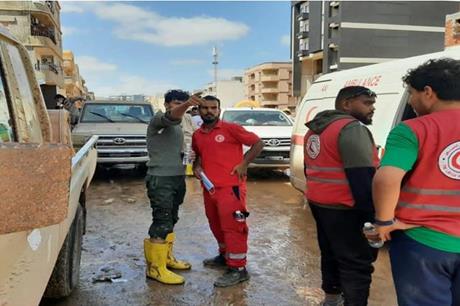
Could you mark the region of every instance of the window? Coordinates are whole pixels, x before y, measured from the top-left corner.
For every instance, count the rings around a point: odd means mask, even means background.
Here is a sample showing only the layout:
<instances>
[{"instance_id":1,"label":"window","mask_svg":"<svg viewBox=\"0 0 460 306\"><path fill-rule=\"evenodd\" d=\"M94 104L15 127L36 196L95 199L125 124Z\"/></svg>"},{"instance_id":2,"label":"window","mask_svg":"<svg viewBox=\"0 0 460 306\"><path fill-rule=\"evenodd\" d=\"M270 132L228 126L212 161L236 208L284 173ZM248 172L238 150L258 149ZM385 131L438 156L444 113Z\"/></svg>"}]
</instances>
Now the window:
<instances>
[{"instance_id":1,"label":"window","mask_svg":"<svg viewBox=\"0 0 460 306\"><path fill-rule=\"evenodd\" d=\"M299 40L299 50L309 50L309 42L308 38L303 39Z\"/></svg>"},{"instance_id":2,"label":"window","mask_svg":"<svg viewBox=\"0 0 460 306\"><path fill-rule=\"evenodd\" d=\"M305 4L304 2L301 6L301 13L309 13L309 4L307 1Z\"/></svg>"},{"instance_id":3,"label":"window","mask_svg":"<svg viewBox=\"0 0 460 306\"><path fill-rule=\"evenodd\" d=\"M3 84L3 80L0 80L0 143L10 142L14 141L14 135L10 113Z\"/></svg>"},{"instance_id":4,"label":"window","mask_svg":"<svg viewBox=\"0 0 460 306\"><path fill-rule=\"evenodd\" d=\"M84 108L81 120L81 122L115 122L134 123L139 122L148 124L153 114L150 105L142 104L121 104L109 103L105 104L101 103L97 103L91 104L87 103Z\"/></svg>"},{"instance_id":5,"label":"window","mask_svg":"<svg viewBox=\"0 0 460 306\"><path fill-rule=\"evenodd\" d=\"M304 20L306 21L302 21L300 24L300 28L299 31L302 32L308 32L309 30L309 20Z\"/></svg>"},{"instance_id":6,"label":"window","mask_svg":"<svg viewBox=\"0 0 460 306\"><path fill-rule=\"evenodd\" d=\"M222 119L226 121L235 123L239 124L243 126L290 126L293 124L291 122L285 114L281 112L269 111L244 111L246 110L239 111L235 111L225 111Z\"/></svg>"},{"instance_id":7,"label":"window","mask_svg":"<svg viewBox=\"0 0 460 306\"><path fill-rule=\"evenodd\" d=\"M25 69L24 64L17 47L9 44L7 44L7 50L12 64L15 77L17 81L20 97L21 102L24 109L24 113L26 121L26 127L28 131L29 138L27 139L31 142L40 143L43 141L41 130L40 122L38 118L37 111L35 103L33 94L31 90L31 85L27 74Z\"/></svg>"}]
</instances>

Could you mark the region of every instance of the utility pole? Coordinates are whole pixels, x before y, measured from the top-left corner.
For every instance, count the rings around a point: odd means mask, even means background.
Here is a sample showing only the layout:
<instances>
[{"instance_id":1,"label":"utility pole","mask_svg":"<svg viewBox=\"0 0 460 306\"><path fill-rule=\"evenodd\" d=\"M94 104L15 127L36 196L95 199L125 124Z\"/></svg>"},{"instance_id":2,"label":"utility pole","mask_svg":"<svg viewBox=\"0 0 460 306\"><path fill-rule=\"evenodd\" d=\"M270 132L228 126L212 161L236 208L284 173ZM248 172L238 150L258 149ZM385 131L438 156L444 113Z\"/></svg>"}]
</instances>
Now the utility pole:
<instances>
[{"instance_id":1,"label":"utility pole","mask_svg":"<svg viewBox=\"0 0 460 306\"><path fill-rule=\"evenodd\" d=\"M218 53L216 45L215 47L214 45L212 54L213 58L213 62L212 63L214 67L214 78L215 94L217 94L217 90L218 72Z\"/></svg>"}]
</instances>

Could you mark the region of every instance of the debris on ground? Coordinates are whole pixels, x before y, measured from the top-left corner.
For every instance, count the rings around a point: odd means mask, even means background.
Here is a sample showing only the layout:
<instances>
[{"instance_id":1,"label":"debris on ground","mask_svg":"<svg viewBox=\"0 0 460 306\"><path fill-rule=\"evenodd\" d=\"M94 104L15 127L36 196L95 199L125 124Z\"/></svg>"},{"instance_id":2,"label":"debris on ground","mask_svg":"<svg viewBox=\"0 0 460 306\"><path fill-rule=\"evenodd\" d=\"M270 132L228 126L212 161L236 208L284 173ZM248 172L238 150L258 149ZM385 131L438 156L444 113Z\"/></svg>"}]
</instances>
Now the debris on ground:
<instances>
[{"instance_id":1,"label":"debris on ground","mask_svg":"<svg viewBox=\"0 0 460 306\"><path fill-rule=\"evenodd\" d=\"M127 203L131 204L136 203L137 200L133 198L129 198L125 201L127 201Z\"/></svg>"},{"instance_id":2,"label":"debris on ground","mask_svg":"<svg viewBox=\"0 0 460 306\"><path fill-rule=\"evenodd\" d=\"M114 198L110 198L108 199L103 202L105 204L103 205L108 205L113 203L114 202Z\"/></svg>"},{"instance_id":3,"label":"debris on ground","mask_svg":"<svg viewBox=\"0 0 460 306\"><path fill-rule=\"evenodd\" d=\"M120 280L122 276L122 273L118 270L111 267L102 267L99 274L98 274L92 279L93 283L100 282L122 282L124 281Z\"/></svg>"}]
</instances>

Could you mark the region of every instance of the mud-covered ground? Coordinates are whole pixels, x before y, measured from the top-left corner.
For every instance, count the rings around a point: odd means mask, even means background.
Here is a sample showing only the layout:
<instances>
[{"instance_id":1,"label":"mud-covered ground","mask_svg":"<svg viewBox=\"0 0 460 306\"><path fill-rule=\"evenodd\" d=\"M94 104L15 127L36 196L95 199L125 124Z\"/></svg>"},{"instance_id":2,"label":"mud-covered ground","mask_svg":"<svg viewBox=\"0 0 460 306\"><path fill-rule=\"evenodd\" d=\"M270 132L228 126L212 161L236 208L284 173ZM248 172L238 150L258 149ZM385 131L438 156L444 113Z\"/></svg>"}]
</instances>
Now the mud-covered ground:
<instances>
[{"instance_id":1,"label":"mud-covered ground","mask_svg":"<svg viewBox=\"0 0 460 306\"><path fill-rule=\"evenodd\" d=\"M175 246L176 256L190 261L193 266L191 271L180 272L186 279L185 285L167 286L145 278L145 264L143 254L143 240L146 236L151 219L151 213L142 175L138 171L114 169L110 171L99 171L92 183L88 196L87 232L84 239L79 287L69 298L57 301L43 300L41 306L57 305L62 306L89 305L241 305L318 305L322 298L320 286L319 254L314 223L308 207L304 207L302 194L291 187L288 178L279 173L252 174L248 183L248 205L251 215L248 220L250 228L248 264L251 280L231 288L213 288L213 282L223 271L204 268L201 262L205 258L216 254L216 244L208 227L202 203L201 189L196 179L188 178L187 183L188 192L180 214L180 220L176 228L178 242ZM383 250L378 256L369 305L374 306L397 305L388 262L387 252ZM121 277L112 282L94 282L93 278L106 276L121 273Z\"/></svg>"}]
</instances>

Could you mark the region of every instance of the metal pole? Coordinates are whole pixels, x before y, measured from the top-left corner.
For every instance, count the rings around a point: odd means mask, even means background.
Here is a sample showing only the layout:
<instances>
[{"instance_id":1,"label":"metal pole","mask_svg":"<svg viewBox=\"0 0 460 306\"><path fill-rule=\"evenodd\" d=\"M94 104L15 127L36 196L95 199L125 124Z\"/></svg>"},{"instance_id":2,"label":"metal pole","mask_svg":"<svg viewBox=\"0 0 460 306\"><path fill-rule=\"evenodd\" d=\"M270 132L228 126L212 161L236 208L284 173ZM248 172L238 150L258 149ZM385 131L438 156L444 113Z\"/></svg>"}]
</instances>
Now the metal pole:
<instances>
[{"instance_id":1,"label":"metal pole","mask_svg":"<svg viewBox=\"0 0 460 306\"><path fill-rule=\"evenodd\" d=\"M214 46L212 56L213 54L213 60L212 64L214 65L214 81L215 93L213 94L217 94L217 90L218 72L218 53L217 48L218 47Z\"/></svg>"}]
</instances>

